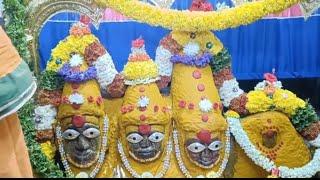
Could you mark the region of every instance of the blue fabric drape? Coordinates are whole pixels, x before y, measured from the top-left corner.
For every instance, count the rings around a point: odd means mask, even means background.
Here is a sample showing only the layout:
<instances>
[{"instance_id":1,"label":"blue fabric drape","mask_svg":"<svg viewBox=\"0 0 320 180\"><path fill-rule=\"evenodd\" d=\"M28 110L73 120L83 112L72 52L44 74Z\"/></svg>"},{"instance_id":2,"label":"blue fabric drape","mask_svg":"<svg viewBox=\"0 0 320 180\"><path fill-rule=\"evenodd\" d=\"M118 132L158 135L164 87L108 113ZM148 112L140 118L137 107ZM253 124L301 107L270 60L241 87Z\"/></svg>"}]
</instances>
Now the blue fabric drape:
<instances>
[{"instance_id":1,"label":"blue fabric drape","mask_svg":"<svg viewBox=\"0 0 320 180\"><path fill-rule=\"evenodd\" d=\"M233 70L237 79L260 79L264 72L269 72L275 67L278 77L283 78L312 77L320 77L320 53L317 48L320 47L320 16L313 16L306 21L302 18L270 19L264 19L247 26L242 26L238 28L221 31L215 33L220 39L231 54L233 59ZM100 25L99 30L92 27L92 31L101 41L113 58L116 67L118 71L122 71L123 67L127 61L131 46L132 40L141 36L146 40L146 48L151 57L155 58L155 51L160 41L169 31L159 27L154 27L141 23L130 21L128 22L105 22ZM79 15L68 13L62 13L54 17L46 23L40 35L40 66L41 70L45 69L46 63L50 58L51 50L63 39L68 35L68 31L72 23L78 21ZM191 0L186 1L178 1L173 4L172 8L179 9L185 9L190 6ZM231 5L231 1L225 1L227 5ZM214 4L218 0L213 0Z\"/></svg>"}]
</instances>

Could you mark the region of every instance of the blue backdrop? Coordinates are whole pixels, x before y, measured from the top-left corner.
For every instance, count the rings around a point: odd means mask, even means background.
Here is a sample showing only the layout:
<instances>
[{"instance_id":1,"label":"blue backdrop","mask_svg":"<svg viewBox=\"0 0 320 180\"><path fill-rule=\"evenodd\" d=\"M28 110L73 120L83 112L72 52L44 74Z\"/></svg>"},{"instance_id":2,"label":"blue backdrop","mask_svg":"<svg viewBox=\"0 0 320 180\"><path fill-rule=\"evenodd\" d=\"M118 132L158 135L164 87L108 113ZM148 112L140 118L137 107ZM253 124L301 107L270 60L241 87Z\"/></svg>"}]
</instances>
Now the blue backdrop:
<instances>
[{"instance_id":1,"label":"blue backdrop","mask_svg":"<svg viewBox=\"0 0 320 180\"><path fill-rule=\"evenodd\" d=\"M215 33L222 41L233 57L233 67L236 77L241 80L248 79L261 79L264 72L269 72L275 67L278 77L283 78L312 77L320 77L320 51L318 51L320 44L320 17L316 14L305 21L302 17L296 18L264 19L247 26L242 26L238 28L221 31ZM117 69L121 71L124 65L127 61L131 46L131 41L141 35L145 40L147 50L151 57L155 58L155 51L160 41L169 31L159 27L153 27L146 24L130 21L127 22L102 22L98 31L93 27L91 28L94 34L99 38L113 58ZM58 42L66 37L71 24L79 20L79 15L67 13L63 13L57 15L47 22L40 35L40 48L39 50L41 59L40 64L41 71L45 68L47 60L49 60L51 51L58 43ZM178 9L186 9L190 4L191 0L177 0L172 7ZM224 1L226 4L231 5L230 1ZM210 1L214 4L218 1Z\"/></svg>"}]
</instances>

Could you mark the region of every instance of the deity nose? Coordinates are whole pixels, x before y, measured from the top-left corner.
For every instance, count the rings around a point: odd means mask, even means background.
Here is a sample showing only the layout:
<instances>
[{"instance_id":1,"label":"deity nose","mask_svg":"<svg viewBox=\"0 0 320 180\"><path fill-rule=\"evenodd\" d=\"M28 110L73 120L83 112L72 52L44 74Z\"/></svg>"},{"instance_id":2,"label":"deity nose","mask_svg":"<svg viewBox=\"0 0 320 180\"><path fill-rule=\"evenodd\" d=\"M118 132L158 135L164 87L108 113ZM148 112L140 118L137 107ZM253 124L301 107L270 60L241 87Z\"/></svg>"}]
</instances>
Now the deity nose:
<instances>
[{"instance_id":1,"label":"deity nose","mask_svg":"<svg viewBox=\"0 0 320 180\"><path fill-rule=\"evenodd\" d=\"M149 140L147 139L149 138L144 137L140 144L141 148L148 148L151 144Z\"/></svg>"},{"instance_id":2,"label":"deity nose","mask_svg":"<svg viewBox=\"0 0 320 180\"><path fill-rule=\"evenodd\" d=\"M85 137L81 136L79 137L78 146L80 150L86 150L90 148L90 145L88 141Z\"/></svg>"},{"instance_id":3,"label":"deity nose","mask_svg":"<svg viewBox=\"0 0 320 180\"><path fill-rule=\"evenodd\" d=\"M210 158L210 151L207 147L201 154L202 158L206 158L204 159Z\"/></svg>"}]
</instances>

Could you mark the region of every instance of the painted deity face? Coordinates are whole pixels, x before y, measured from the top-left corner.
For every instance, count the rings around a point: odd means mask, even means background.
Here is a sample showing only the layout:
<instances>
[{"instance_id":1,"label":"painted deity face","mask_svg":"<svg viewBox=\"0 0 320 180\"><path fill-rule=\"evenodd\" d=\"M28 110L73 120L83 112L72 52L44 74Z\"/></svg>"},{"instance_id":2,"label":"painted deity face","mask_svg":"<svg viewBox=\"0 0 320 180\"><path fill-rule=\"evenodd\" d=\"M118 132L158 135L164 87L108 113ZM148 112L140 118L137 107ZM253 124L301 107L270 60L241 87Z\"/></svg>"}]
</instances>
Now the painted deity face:
<instances>
[{"instance_id":1,"label":"painted deity face","mask_svg":"<svg viewBox=\"0 0 320 180\"><path fill-rule=\"evenodd\" d=\"M78 167L83 168L90 167L94 163L95 163L98 157L99 148L100 142L100 131L98 126L94 124L88 123L84 123L81 125L72 123L66 130L64 130L62 135L64 140L64 149L67 155L68 161Z\"/></svg>"},{"instance_id":2,"label":"painted deity face","mask_svg":"<svg viewBox=\"0 0 320 180\"><path fill-rule=\"evenodd\" d=\"M165 135L164 128L161 126L142 125L138 126L128 126L126 129L126 140L128 144L129 149L129 153L131 157L140 162L148 162L156 160L160 155L162 151L163 143L163 142Z\"/></svg>"},{"instance_id":3,"label":"painted deity face","mask_svg":"<svg viewBox=\"0 0 320 180\"><path fill-rule=\"evenodd\" d=\"M187 133L187 135L186 140L184 144L187 154L191 161L192 162L198 166L206 169L211 168L216 164L217 164L220 158L220 150L224 147L224 143L220 140L220 137L215 136L214 133L204 130L203 130L198 133L195 136L194 133Z\"/></svg>"}]
</instances>

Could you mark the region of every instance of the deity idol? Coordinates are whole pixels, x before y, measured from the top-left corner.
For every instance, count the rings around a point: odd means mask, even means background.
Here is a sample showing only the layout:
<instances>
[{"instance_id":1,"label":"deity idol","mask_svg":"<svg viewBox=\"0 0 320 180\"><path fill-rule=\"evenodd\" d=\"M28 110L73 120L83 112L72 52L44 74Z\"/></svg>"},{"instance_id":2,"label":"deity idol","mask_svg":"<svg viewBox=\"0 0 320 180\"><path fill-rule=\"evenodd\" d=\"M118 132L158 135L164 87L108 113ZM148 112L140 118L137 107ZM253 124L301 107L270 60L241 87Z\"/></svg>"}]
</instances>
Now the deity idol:
<instances>
[{"instance_id":1,"label":"deity idol","mask_svg":"<svg viewBox=\"0 0 320 180\"><path fill-rule=\"evenodd\" d=\"M118 117L119 135L118 146L118 150L120 154L120 168L123 173L121 177L133 177L137 178L152 177L160 178L163 177L174 177L167 172L178 172L176 165L173 161L173 146L171 136L172 129L171 112L171 107L169 101L162 97L158 88L155 82L158 78L158 70L156 65L147 54L145 50L144 40L140 38L132 42L132 53L130 54L128 62L125 67L123 73L125 79L125 83L128 87L123 98L121 113Z\"/></svg>"},{"instance_id":2,"label":"deity idol","mask_svg":"<svg viewBox=\"0 0 320 180\"><path fill-rule=\"evenodd\" d=\"M161 41L156 54L156 62L159 68L160 80L158 84L160 88L166 87L171 80L171 89L173 105L173 116L176 126L174 133L175 145L179 148L176 156L182 172L188 177L202 176L213 177L222 176L227 160L221 160L224 154L228 154L227 122L221 116L220 99L225 107L231 110L231 114L236 112L238 119L241 114L244 118L240 125L249 137L249 141L253 143L250 149L259 148L258 154L262 153L269 159L261 162L270 161L272 165L265 167L255 161L252 156L248 159L250 153L239 152L237 144L235 150L237 158L234 171L225 171L224 177L264 177L269 173L279 172L275 165L282 166L286 168L300 167L304 168L310 166L314 161L307 163L310 158L310 152L293 126L294 122L290 122L291 116L275 112L272 105L262 111L269 112L255 116L249 106L253 96L246 94L239 86L231 71L230 56L222 44L210 31L200 32L173 31ZM307 137L311 137L313 145L319 133L316 117L310 117L311 120L302 127L299 132L306 132ZM190 11L210 11L214 8L206 0L195 0L192 4ZM282 177L306 177L291 170L282 172ZM209 149L212 143L222 145L217 149ZM302 108L299 116L305 112L311 110L302 106L296 106ZM228 120L229 125L235 126L235 122ZM311 129L315 129L317 133L311 135ZM299 147L299 151L293 151L294 147ZM271 91L272 87L266 88L266 92ZM300 118L297 124L304 124ZM199 138L208 137L205 141ZM263 168L256 168L256 164ZM237 132L234 128L233 135ZM287 137L292 137L294 142ZM314 168L311 177L315 173ZM229 161L230 166L234 163ZM261 106L253 106L259 108Z\"/></svg>"},{"instance_id":3,"label":"deity idol","mask_svg":"<svg viewBox=\"0 0 320 180\"><path fill-rule=\"evenodd\" d=\"M115 124L108 117L104 111L104 99L102 98L100 86L110 84L113 80L116 74L112 71L105 73L101 73L101 64L113 66L113 63L109 54L97 39L91 33L87 24L80 22L73 25L70 30L70 35L55 48L52 52L52 58L43 74L41 90L39 97L40 106L36 109L36 126L38 130L47 130L53 127L55 136L42 136L38 139L55 141L59 152L60 158L67 176L70 177L112 177L113 168L115 161L115 153L111 145L115 145ZM106 78L102 81L97 77L99 75ZM62 92L60 96L60 88L64 81ZM56 121L51 120L56 116Z\"/></svg>"}]
</instances>

